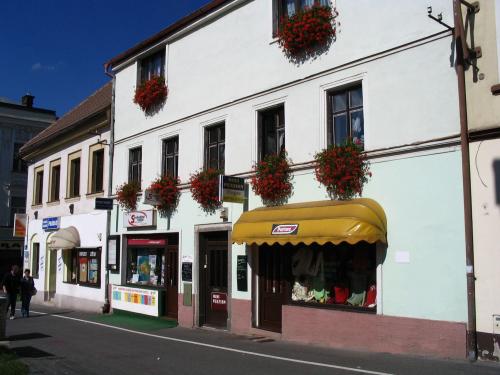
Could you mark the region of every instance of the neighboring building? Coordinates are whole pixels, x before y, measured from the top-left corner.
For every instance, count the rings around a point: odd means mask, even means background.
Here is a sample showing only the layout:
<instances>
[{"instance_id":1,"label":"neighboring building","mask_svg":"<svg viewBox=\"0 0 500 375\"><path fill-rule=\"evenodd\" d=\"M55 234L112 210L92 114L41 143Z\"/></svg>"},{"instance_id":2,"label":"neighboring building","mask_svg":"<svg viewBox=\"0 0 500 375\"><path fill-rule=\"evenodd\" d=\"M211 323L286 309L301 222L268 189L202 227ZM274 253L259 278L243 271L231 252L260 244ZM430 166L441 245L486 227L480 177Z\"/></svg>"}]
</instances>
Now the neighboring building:
<instances>
[{"instance_id":1,"label":"neighboring building","mask_svg":"<svg viewBox=\"0 0 500 375\"><path fill-rule=\"evenodd\" d=\"M419 2L337 0L337 35L329 49L314 59L295 64L285 57L274 37L275 21L302 2L271 1L216 0L107 63L108 71L115 74L113 187L132 179L140 180L143 190L162 173L176 173L185 184L192 173L212 163L229 175L249 178L253 165L266 151L285 147L294 163L294 193L288 205L259 213L263 202L250 191L247 204L224 203L224 209L210 216L203 213L184 184L179 208L170 219L159 217L152 205L140 204L137 212L148 220L148 226L135 228L121 209L113 211L111 233L120 236L121 259L120 272L110 277L113 288L112 307L156 316L163 315L178 319L180 326L209 326L245 334L263 334L301 342L321 344L340 348L453 357L465 357L467 308L463 201L457 79L450 61L452 34L427 18L426 5ZM332 205L314 177L312 162L315 154L332 143L340 125L352 124L345 130L361 139L371 161L373 176L362 193L368 200L349 201L347 206ZM375 308L323 303L327 298L306 302L293 301L292 257L322 259L329 292L353 271L354 254L359 254L378 293ZM167 102L158 112L147 117L133 101L135 88L150 73L163 75L169 87ZM271 237L272 224L310 225L309 219L318 222L316 236L305 238L300 230L278 240ZM352 221L352 228L366 225L380 234L375 238L363 234L353 241L331 219L337 215ZM431 5L443 11L446 22L452 23L452 2L447 0L433 0Z\"/></svg>"},{"instance_id":2,"label":"neighboring building","mask_svg":"<svg viewBox=\"0 0 500 375\"><path fill-rule=\"evenodd\" d=\"M31 269L38 292L34 299L38 302L48 302L61 307L99 311L105 303L105 282L106 272L105 261L107 226L107 212L95 209L95 198L107 196L111 82L101 88L23 146L20 151L21 157L29 163L27 207L28 221L26 240L29 256L25 256L24 266Z\"/></svg>"},{"instance_id":3,"label":"neighboring building","mask_svg":"<svg viewBox=\"0 0 500 375\"><path fill-rule=\"evenodd\" d=\"M27 165L19 156L19 148L25 143L56 120L55 111L33 107L34 96L27 94L22 97L21 105L0 97L0 220L0 275L4 274L9 268L11 264L22 264L24 238L13 238L14 213L25 213L26 201Z\"/></svg>"},{"instance_id":4,"label":"neighboring building","mask_svg":"<svg viewBox=\"0 0 500 375\"><path fill-rule=\"evenodd\" d=\"M467 40L469 47L480 47L482 54L480 58L473 60L473 65L466 70L466 87L470 148L470 165L472 197L474 260L474 268L476 280L476 321L478 354L480 358L500 360L500 299L497 292L500 288L500 236L498 232L500 225L500 0L480 1L480 9L478 13L467 14L465 6L463 12L465 20L470 27Z\"/></svg>"}]
</instances>

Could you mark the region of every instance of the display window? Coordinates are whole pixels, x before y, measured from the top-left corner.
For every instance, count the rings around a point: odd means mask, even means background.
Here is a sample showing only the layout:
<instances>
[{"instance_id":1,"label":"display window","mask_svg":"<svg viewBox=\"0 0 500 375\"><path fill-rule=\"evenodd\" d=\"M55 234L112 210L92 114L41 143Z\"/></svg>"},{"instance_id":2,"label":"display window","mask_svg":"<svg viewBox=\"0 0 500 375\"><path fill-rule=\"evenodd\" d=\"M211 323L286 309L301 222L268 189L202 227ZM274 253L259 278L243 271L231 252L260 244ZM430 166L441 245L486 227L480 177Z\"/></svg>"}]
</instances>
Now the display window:
<instances>
[{"instance_id":1,"label":"display window","mask_svg":"<svg viewBox=\"0 0 500 375\"><path fill-rule=\"evenodd\" d=\"M155 247L129 247L128 251L127 274L127 283L130 284L152 286L157 287L161 287L165 285L163 274L164 276L165 262L165 248Z\"/></svg>"},{"instance_id":2,"label":"display window","mask_svg":"<svg viewBox=\"0 0 500 375\"><path fill-rule=\"evenodd\" d=\"M97 248L95 249L78 249L64 250L63 257L65 265L65 271L63 276L63 280L65 283L78 284L83 286L100 287L101 248Z\"/></svg>"},{"instance_id":3,"label":"display window","mask_svg":"<svg viewBox=\"0 0 500 375\"><path fill-rule=\"evenodd\" d=\"M343 243L339 245L314 245L294 246L290 254L289 265L289 272L290 302L311 305L320 305L334 307L348 307L352 309L375 310L376 306L376 249L375 245L363 242L353 245Z\"/></svg>"}]
</instances>

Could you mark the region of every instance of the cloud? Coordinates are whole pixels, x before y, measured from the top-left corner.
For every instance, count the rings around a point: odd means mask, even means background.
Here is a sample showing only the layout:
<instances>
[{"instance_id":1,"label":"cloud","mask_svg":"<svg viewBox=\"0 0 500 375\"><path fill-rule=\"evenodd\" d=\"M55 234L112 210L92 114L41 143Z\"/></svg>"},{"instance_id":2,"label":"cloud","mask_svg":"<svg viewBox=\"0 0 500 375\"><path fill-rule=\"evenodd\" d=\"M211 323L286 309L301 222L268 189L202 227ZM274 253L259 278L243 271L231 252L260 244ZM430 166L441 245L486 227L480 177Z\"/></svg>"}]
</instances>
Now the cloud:
<instances>
[{"instance_id":1,"label":"cloud","mask_svg":"<svg viewBox=\"0 0 500 375\"><path fill-rule=\"evenodd\" d=\"M56 64L48 64L46 65L39 62L35 62L31 67L31 70L34 71L55 71L56 69L64 64L63 62L59 62Z\"/></svg>"}]
</instances>

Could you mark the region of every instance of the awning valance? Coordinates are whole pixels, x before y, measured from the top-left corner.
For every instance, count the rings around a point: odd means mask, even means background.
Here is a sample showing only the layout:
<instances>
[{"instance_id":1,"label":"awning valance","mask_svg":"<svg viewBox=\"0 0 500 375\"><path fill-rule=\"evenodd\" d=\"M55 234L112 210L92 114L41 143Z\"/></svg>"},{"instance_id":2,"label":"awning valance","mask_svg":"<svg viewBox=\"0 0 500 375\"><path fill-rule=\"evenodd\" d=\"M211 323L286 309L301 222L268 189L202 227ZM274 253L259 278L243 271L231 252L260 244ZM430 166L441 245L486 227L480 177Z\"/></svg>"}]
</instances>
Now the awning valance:
<instances>
[{"instance_id":1,"label":"awning valance","mask_svg":"<svg viewBox=\"0 0 500 375\"><path fill-rule=\"evenodd\" d=\"M71 249L76 247L80 247L80 238L78 230L74 226L69 226L71 227L59 229L56 233L52 234L48 242L48 246L49 250L67 249Z\"/></svg>"},{"instance_id":2,"label":"awning valance","mask_svg":"<svg viewBox=\"0 0 500 375\"><path fill-rule=\"evenodd\" d=\"M371 199L360 198L348 201L321 201L293 204L275 207L266 207L244 212L233 228L232 241L239 244L243 243L260 245L265 243L270 245L276 243L283 245L289 243L295 245L300 243L309 244L313 243L324 244L329 242L336 244L343 242L353 244L363 241L370 243L380 242L387 243L386 235L387 229L387 223L384 211L378 203Z\"/></svg>"}]
</instances>

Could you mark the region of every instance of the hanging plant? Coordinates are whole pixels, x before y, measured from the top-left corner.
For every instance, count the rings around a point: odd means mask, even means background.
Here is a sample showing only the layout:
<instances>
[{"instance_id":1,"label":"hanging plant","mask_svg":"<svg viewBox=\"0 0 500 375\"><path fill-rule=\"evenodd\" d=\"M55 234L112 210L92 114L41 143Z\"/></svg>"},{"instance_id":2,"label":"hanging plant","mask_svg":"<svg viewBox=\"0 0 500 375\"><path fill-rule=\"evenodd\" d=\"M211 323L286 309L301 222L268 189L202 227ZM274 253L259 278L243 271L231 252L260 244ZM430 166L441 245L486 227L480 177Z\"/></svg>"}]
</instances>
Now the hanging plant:
<instances>
[{"instance_id":1,"label":"hanging plant","mask_svg":"<svg viewBox=\"0 0 500 375\"><path fill-rule=\"evenodd\" d=\"M287 56L293 59L300 57L307 58L316 54L328 46L335 36L334 20L337 14L335 10L328 6L318 5L313 5L297 12L290 17L286 16L282 19L280 28L278 32L278 43Z\"/></svg>"},{"instance_id":2,"label":"hanging plant","mask_svg":"<svg viewBox=\"0 0 500 375\"><path fill-rule=\"evenodd\" d=\"M218 182L220 171L213 168L209 168L205 170L201 170L190 176L190 190L193 197L199 204L204 212L210 214L214 213L217 208L221 207L222 203L219 201L218 192Z\"/></svg>"},{"instance_id":3,"label":"hanging plant","mask_svg":"<svg viewBox=\"0 0 500 375\"><path fill-rule=\"evenodd\" d=\"M134 103L138 104L143 111L147 114L150 115L157 111L164 103L167 97L168 93L168 89L165 83L165 79L160 76L154 76L136 88L134 98Z\"/></svg>"},{"instance_id":4,"label":"hanging plant","mask_svg":"<svg viewBox=\"0 0 500 375\"><path fill-rule=\"evenodd\" d=\"M291 160L288 159L286 152L282 152L279 154L267 155L263 160L254 165L254 175L251 180L252 189L256 195L259 195L266 206L278 206L286 203L292 194L293 190L291 166Z\"/></svg>"},{"instance_id":5,"label":"hanging plant","mask_svg":"<svg viewBox=\"0 0 500 375\"><path fill-rule=\"evenodd\" d=\"M176 178L169 176L164 176L159 178L158 178L152 182L149 188L155 196L156 195L159 199L159 204L160 205L156 206L162 217L170 217L173 212L175 212L179 202L180 196L180 191L178 187L179 182L178 178Z\"/></svg>"},{"instance_id":6,"label":"hanging plant","mask_svg":"<svg viewBox=\"0 0 500 375\"><path fill-rule=\"evenodd\" d=\"M137 206L137 194L141 191L140 183L133 181L131 182L127 182L117 187L117 200L120 205L124 210L129 211L135 211Z\"/></svg>"},{"instance_id":7,"label":"hanging plant","mask_svg":"<svg viewBox=\"0 0 500 375\"><path fill-rule=\"evenodd\" d=\"M364 185L372 175L369 169L369 163L366 158L359 143L355 143L350 140L344 145L340 146L332 146L320 152L315 155L315 175L317 180L326 187L328 194L331 199L344 200L348 200L352 199L357 195L361 196Z\"/></svg>"}]
</instances>

